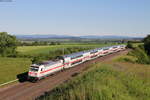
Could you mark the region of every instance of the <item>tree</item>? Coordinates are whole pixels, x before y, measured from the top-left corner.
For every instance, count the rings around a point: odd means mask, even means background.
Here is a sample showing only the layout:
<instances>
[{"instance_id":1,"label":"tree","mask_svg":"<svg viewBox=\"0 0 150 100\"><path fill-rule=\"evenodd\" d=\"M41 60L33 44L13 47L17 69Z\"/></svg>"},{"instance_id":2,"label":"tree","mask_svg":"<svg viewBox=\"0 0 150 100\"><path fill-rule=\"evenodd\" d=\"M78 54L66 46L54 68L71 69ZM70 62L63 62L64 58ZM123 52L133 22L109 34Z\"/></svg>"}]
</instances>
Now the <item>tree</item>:
<instances>
[{"instance_id":1,"label":"tree","mask_svg":"<svg viewBox=\"0 0 150 100\"><path fill-rule=\"evenodd\" d=\"M129 48L133 49L133 46L131 42L129 40L127 43L127 48Z\"/></svg>"},{"instance_id":2,"label":"tree","mask_svg":"<svg viewBox=\"0 0 150 100\"><path fill-rule=\"evenodd\" d=\"M40 42L36 41L31 44L34 46L38 46L40 44L38 43Z\"/></svg>"},{"instance_id":3,"label":"tree","mask_svg":"<svg viewBox=\"0 0 150 100\"><path fill-rule=\"evenodd\" d=\"M30 60L32 61L32 64L39 63L43 62L42 61L41 57L40 56L36 56L32 58L34 59Z\"/></svg>"},{"instance_id":4,"label":"tree","mask_svg":"<svg viewBox=\"0 0 150 100\"><path fill-rule=\"evenodd\" d=\"M15 36L10 35L6 32L0 32L0 56L8 56L16 54L16 49L18 41L17 40Z\"/></svg>"},{"instance_id":5,"label":"tree","mask_svg":"<svg viewBox=\"0 0 150 100\"><path fill-rule=\"evenodd\" d=\"M51 42L50 46L51 45L56 45L56 43L55 42Z\"/></svg>"},{"instance_id":6,"label":"tree","mask_svg":"<svg viewBox=\"0 0 150 100\"><path fill-rule=\"evenodd\" d=\"M149 34L146 38L145 37L143 41L144 43L144 47L146 51L148 54L149 56L150 54L150 36Z\"/></svg>"}]
</instances>

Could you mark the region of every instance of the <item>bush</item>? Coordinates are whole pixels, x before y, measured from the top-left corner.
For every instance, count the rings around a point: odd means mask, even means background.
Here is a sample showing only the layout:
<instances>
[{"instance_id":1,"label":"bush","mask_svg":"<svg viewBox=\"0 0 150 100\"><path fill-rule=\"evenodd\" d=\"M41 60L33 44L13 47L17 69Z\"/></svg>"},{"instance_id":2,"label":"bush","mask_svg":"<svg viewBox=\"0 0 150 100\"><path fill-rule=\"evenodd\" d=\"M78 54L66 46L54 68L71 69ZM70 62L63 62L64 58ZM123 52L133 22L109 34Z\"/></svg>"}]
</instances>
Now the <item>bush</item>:
<instances>
[{"instance_id":1,"label":"bush","mask_svg":"<svg viewBox=\"0 0 150 100\"><path fill-rule=\"evenodd\" d=\"M139 48L144 50L145 49L143 44L142 44L138 46Z\"/></svg>"},{"instance_id":2,"label":"bush","mask_svg":"<svg viewBox=\"0 0 150 100\"><path fill-rule=\"evenodd\" d=\"M136 48L128 54L137 58L136 62L142 64L150 64L150 57L149 57L144 49L138 47Z\"/></svg>"},{"instance_id":3,"label":"bush","mask_svg":"<svg viewBox=\"0 0 150 100\"><path fill-rule=\"evenodd\" d=\"M32 63L33 64L38 63L42 62L42 61L41 57L37 56L38 57L33 57L32 61L31 59Z\"/></svg>"},{"instance_id":4,"label":"bush","mask_svg":"<svg viewBox=\"0 0 150 100\"><path fill-rule=\"evenodd\" d=\"M132 48L134 48L132 43L129 41L128 40L127 47L128 48L134 49Z\"/></svg>"},{"instance_id":5,"label":"bush","mask_svg":"<svg viewBox=\"0 0 150 100\"><path fill-rule=\"evenodd\" d=\"M143 42L144 40L144 47L146 51L148 54L149 56L150 54L150 35L149 35L145 38L144 38Z\"/></svg>"},{"instance_id":6,"label":"bush","mask_svg":"<svg viewBox=\"0 0 150 100\"><path fill-rule=\"evenodd\" d=\"M128 56L129 54L126 56L122 56L116 59L117 61L122 62L126 62L135 63L136 61L135 57L131 56Z\"/></svg>"}]
</instances>

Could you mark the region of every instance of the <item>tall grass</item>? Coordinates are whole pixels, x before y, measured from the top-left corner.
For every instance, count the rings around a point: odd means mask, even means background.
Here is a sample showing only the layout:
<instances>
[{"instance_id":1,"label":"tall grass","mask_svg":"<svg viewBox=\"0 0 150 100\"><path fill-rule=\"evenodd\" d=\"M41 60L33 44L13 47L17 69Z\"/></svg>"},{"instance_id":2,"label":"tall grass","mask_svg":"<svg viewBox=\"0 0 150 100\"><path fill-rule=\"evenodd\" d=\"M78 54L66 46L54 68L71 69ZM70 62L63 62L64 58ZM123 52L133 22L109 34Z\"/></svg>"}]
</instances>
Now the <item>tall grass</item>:
<instances>
[{"instance_id":1,"label":"tall grass","mask_svg":"<svg viewBox=\"0 0 150 100\"><path fill-rule=\"evenodd\" d=\"M89 66L94 68L91 68L87 71L75 78L67 83L60 86L54 89L53 91L45 93L46 94L36 99L39 100L149 100L150 96L150 86L149 88L150 83L150 79L147 79L147 81L143 80L140 78L135 75L137 74L132 74L118 71L113 69L111 65L106 64L104 65L98 64L96 64Z\"/></svg>"}]
</instances>

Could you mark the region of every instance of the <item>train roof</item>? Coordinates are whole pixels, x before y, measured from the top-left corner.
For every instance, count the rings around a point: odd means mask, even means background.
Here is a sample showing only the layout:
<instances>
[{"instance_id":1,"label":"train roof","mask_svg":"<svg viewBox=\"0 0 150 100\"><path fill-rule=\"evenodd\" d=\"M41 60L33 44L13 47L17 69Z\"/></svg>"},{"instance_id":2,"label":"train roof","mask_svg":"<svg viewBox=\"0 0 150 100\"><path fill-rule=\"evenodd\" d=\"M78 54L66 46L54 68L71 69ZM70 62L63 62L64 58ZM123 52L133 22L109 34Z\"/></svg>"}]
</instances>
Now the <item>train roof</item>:
<instances>
[{"instance_id":1,"label":"train roof","mask_svg":"<svg viewBox=\"0 0 150 100\"><path fill-rule=\"evenodd\" d=\"M81 55L87 51L81 51L83 52L72 53L72 54L65 55L62 57L74 57L80 55Z\"/></svg>"},{"instance_id":2,"label":"train roof","mask_svg":"<svg viewBox=\"0 0 150 100\"><path fill-rule=\"evenodd\" d=\"M62 56L63 57L73 57L84 54L84 53L97 51L98 50L108 49L112 47L124 46L126 45L113 45L115 46L111 46L105 47L97 48L89 50L79 52L66 55Z\"/></svg>"},{"instance_id":3,"label":"train roof","mask_svg":"<svg viewBox=\"0 0 150 100\"><path fill-rule=\"evenodd\" d=\"M112 48L110 47L112 46L108 47L102 47L103 50L106 49Z\"/></svg>"},{"instance_id":4,"label":"train roof","mask_svg":"<svg viewBox=\"0 0 150 100\"><path fill-rule=\"evenodd\" d=\"M82 54L95 51L99 51L98 50L103 48L96 48L94 49L88 50L79 52L66 55L62 56L65 57L74 57L80 55L84 55Z\"/></svg>"},{"instance_id":5,"label":"train roof","mask_svg":"<svg viewBox=\"0 0 150 100\"><path fill-rule=\"evenodd\" d=\"M93 52L98 51L98 48L94 49L88 51L90 52Z\"/></svg>"}]
</instances>

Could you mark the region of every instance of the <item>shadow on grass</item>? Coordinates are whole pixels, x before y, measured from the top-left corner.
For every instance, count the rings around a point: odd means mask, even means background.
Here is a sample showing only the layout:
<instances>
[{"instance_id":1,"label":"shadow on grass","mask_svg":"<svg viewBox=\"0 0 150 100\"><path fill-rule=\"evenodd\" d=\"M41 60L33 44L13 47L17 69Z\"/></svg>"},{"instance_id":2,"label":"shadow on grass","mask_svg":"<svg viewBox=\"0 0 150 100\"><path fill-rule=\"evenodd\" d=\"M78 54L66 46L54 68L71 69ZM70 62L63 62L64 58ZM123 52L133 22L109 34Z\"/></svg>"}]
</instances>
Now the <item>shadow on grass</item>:
<instances>
[{"instance_id":1,"label":"shadow on grass","mask_svg":"<svg viewBox=\"0 0 150 100\"><path fill-rule=\"evenodd\" d=\"M28 72L23 72L25 73L18 74L17 77L20 83L21 81L21 83L24 82L28 81L27 77L28 79Z\"/></svg>"}]
</instances>

